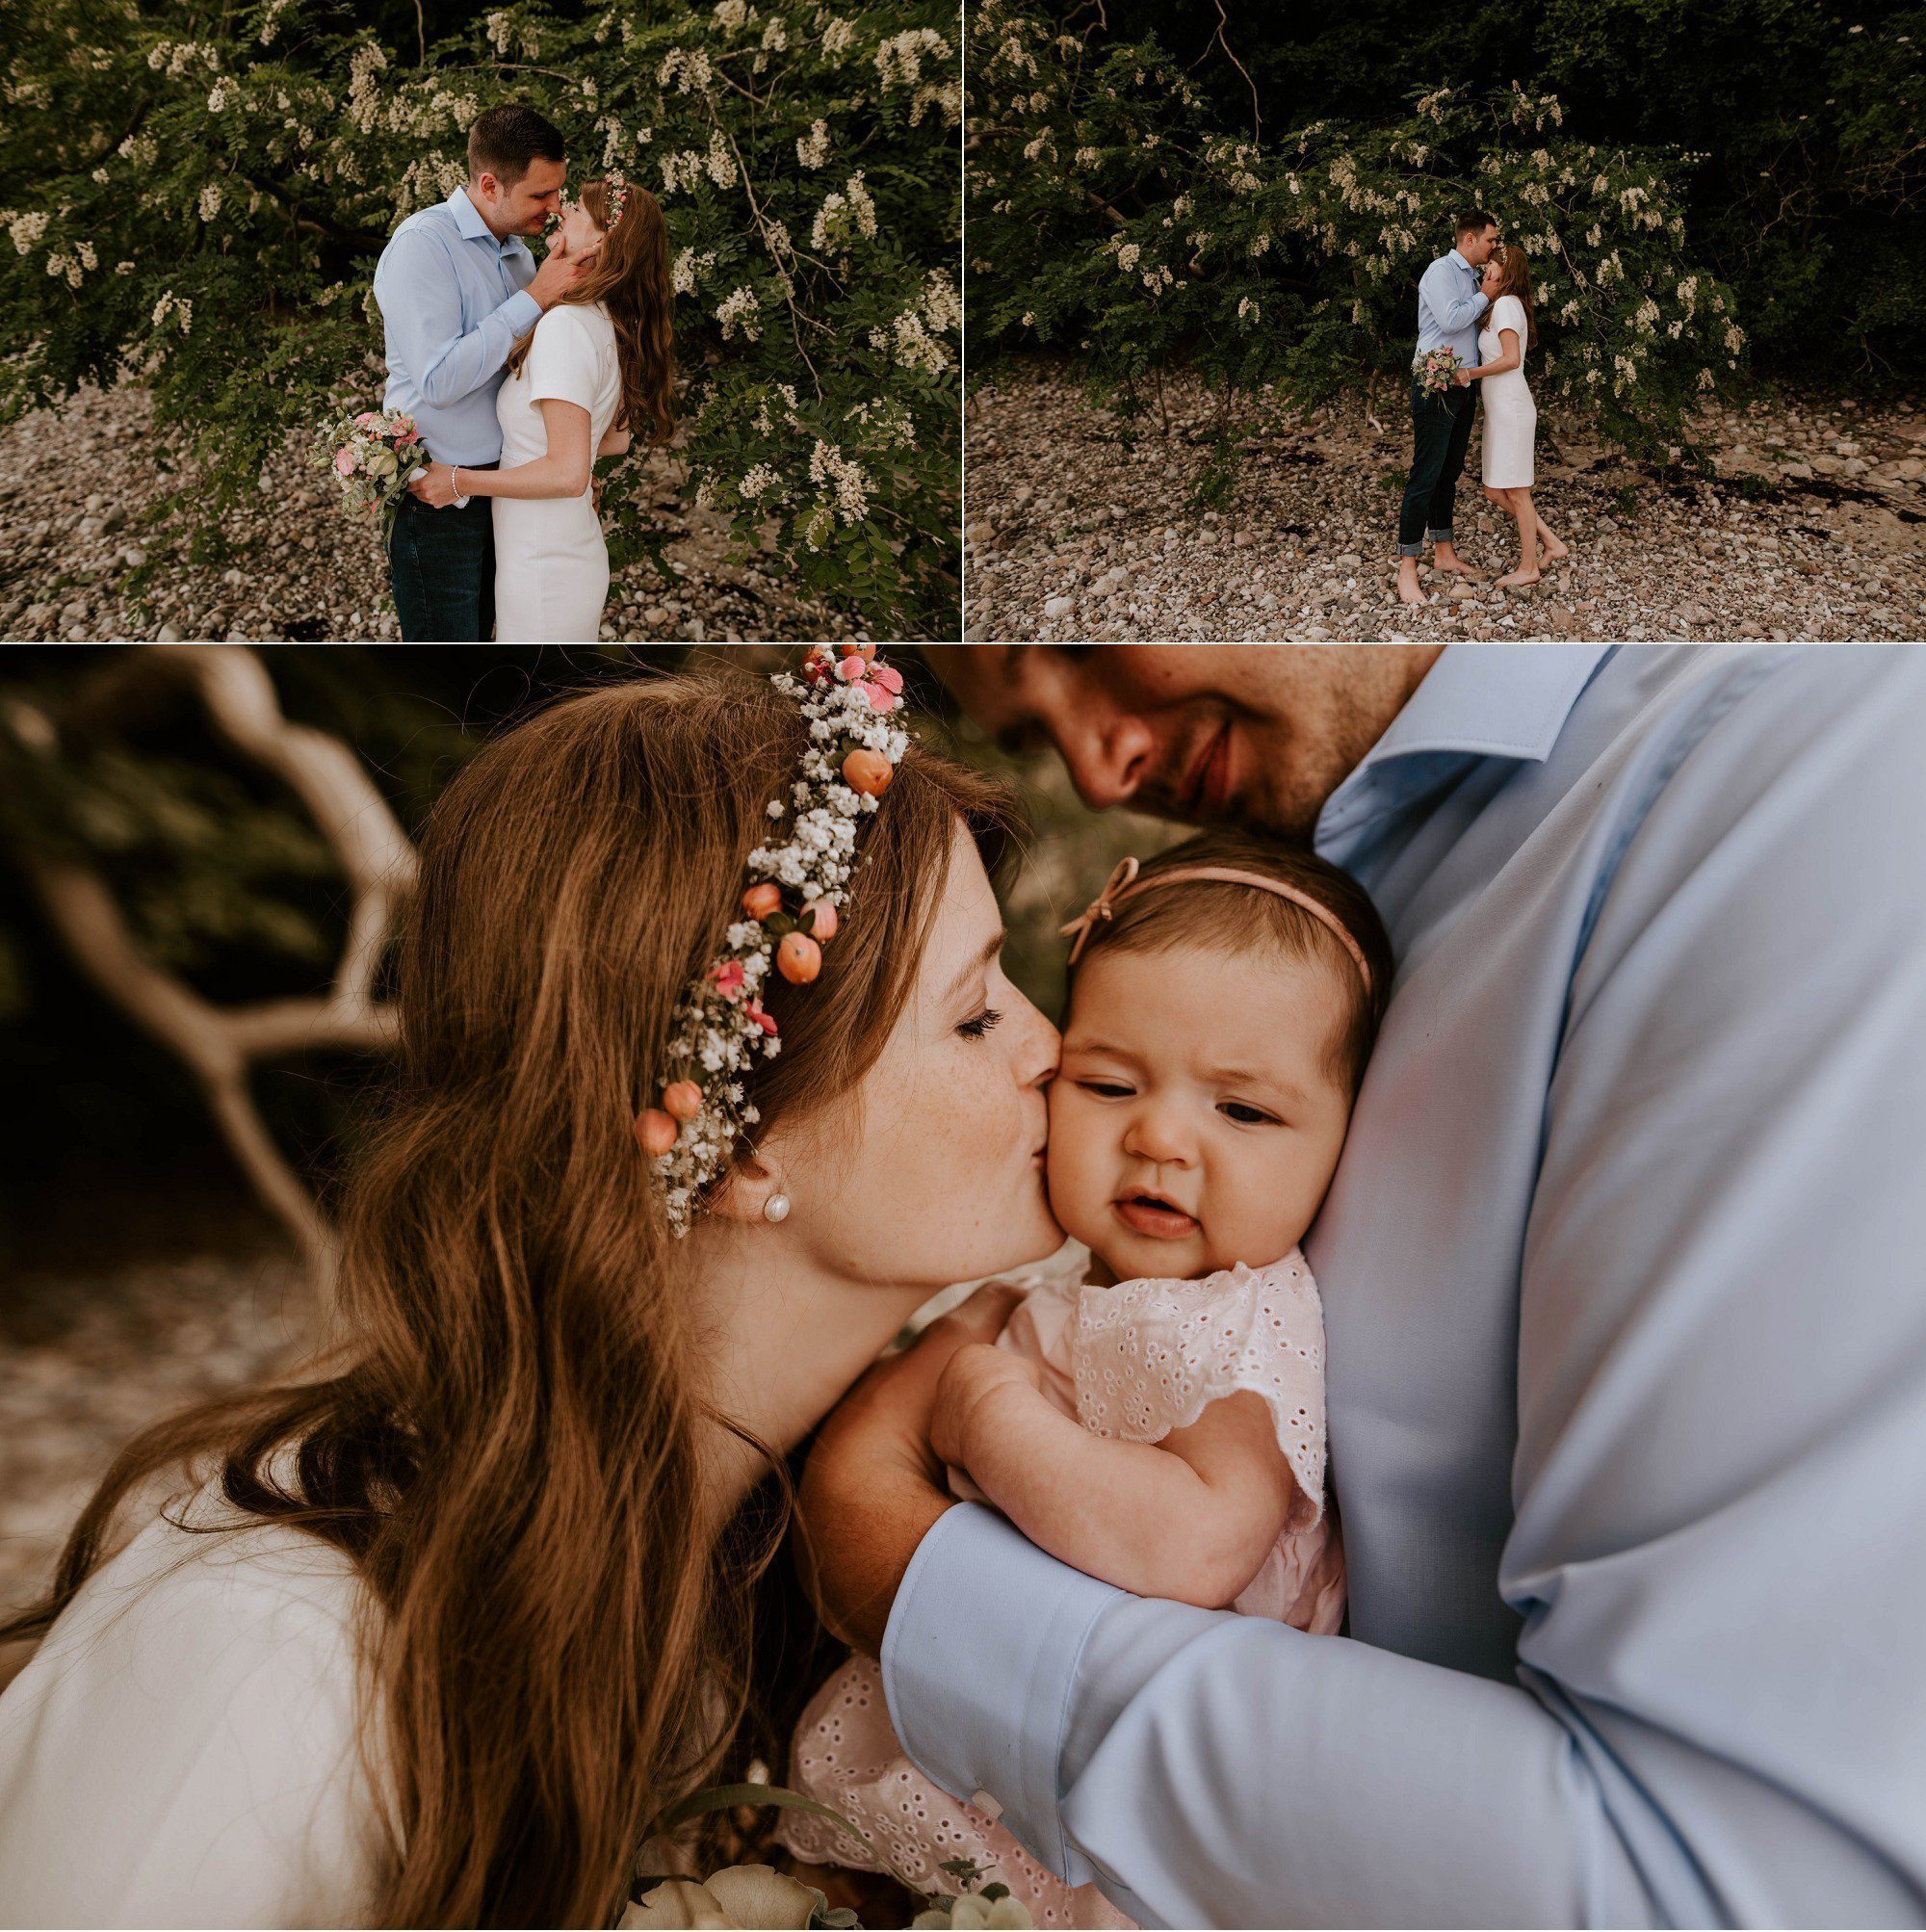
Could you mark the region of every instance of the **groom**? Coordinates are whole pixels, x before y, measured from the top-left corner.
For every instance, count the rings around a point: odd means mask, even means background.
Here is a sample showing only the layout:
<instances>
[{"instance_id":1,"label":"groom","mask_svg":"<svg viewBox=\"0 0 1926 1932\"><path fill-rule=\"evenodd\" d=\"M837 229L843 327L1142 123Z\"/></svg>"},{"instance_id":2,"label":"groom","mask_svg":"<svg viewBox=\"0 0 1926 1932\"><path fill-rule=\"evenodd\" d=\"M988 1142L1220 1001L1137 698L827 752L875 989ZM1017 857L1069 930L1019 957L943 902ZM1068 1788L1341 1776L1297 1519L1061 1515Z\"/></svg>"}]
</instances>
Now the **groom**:
<instances>
[{"instance_id":1,"label":"groom","mask_svg":"<svg viewBox=\"0 0 1926 1932\"><path fill-rule=\"evenodd\" d=\"M527 106L503 104L477 117L468 137L469 178L442 202L403 220L379 257L373 287L383 320L388 376L383 407L411 414L433 459L473 469L498 466L502 444L495 405L507 359L515 343L593 263L592 254L570 260L560 241L537 268L523 237L537 234L559 210L565 172L563 138L544 117ZM494 630L494 558L491 505L486 499L462 499L437 509L411 493L401 500L389 544L391 579L403 640L409 641L486 641Z\"/></svg>"},{"instance_id":2,"label":"groom","mask_svg":"<svg viewBox=\"0 0 1926 1932\"><path fill-rule=\"evenodd\" d=\"M930 653L967 709L995 735L1054 741L1086 800L1306 838L1372 891L1399 966L1338 1173L1307 1244L1328 1321L1331 1466L1350 1573L1348 1637L1311 1637L1269 1621L1130 1597L1044 1555L993 1511L950 1501L926 1462L927 1380L914 1348L871 1371L823 1426L803 1481L803 1526L829 1620L881 1659L890 1713L911 1759L939 1785L990 1810L1045 1864L1150 1925L1917 1924L1926 1919L1926 657L1895 649L947 647Z\"/></svg>"},{"instance_id":3,"label":"groom","mask_svg":"<svg viewBox=\"0 0 1926 1932\"><path fill-rule=\"evenodd\" d=\"M1431 396L1419 385L1417 363L1434 349L1449 348L1468 368L1479 364L1477 322L1490 303L1480 288L1480 273L1498 246L1498 223L1482 209L1472 209L1458 217L1454 248L1429 265L1418 284L1418 334L1410 394L1414 445L1413 462L1399 515L1398 596L1407 606L1425 603L1417 564L1428 535L1434 545L1433 569L1477 579L1481 574L1458 559L1453 540L1453 506L1476 408L1473 387L1466 378L1443 397Z\"/></svg>"}]
</instances>

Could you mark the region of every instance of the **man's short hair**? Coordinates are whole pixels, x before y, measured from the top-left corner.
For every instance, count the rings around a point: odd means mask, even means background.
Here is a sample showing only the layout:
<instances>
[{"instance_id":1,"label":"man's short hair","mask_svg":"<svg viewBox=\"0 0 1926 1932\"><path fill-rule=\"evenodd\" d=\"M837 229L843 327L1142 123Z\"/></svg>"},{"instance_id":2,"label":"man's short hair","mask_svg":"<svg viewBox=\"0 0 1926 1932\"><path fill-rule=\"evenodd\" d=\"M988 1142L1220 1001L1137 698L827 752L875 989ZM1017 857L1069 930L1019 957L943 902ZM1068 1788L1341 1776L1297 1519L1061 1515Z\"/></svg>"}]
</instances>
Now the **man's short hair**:
<instances>
[{"instance_id":1,"label":"man's short hair","mask_svg":"<svg viewBox=\"0 0 1926 1932\"><path fill-rule=\"evenodd\" d=\"M1455 237L1461 238L1468 234L1481 234L1486 228L1499 226L1496 217L1482 209L1474 208L1460 213L1456 219Z\"/></svg>"},{"instance_id":2,"label":"man's short hair","mask_svg":"<svg viewBox=\"0 0 1926 1932\"><path fill-rule=\"evenodd\" d=\"M525 105L508 104L490 108L477 117L470 129L467 149L470 179L478 179L483 172L493 173L504 187L511 187L521 180L536 158L560 163L566 157L562 135L543 115Z\"/></svg>"}]
</instances>

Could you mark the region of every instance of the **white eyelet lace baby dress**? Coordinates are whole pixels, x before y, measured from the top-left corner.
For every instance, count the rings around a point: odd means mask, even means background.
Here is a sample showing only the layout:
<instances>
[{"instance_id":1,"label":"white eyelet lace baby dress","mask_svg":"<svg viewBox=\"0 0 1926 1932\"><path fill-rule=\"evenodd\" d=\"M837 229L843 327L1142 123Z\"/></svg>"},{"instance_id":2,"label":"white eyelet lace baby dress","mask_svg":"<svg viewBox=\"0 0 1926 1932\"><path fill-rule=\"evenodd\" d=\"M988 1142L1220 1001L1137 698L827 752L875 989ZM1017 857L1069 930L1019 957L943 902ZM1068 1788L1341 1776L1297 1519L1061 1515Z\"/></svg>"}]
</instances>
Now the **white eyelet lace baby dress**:
<instances>
[{"instance_id":1,"label":"white eyelet lace baby dress","mask_svg":"<svg viewBox=\"0 0 1926 1932\"><path fill-rule=\"evenodd\" d=\"M1046 1395L1096 1435L1150 1443L1196 1421L1211 1401L1247 1389L1263 1397L1299 1485L1298 1505L1261 1571L1232 1605L1238 1613L1268 1617L1314 1634L1334 1634L1342 1624L1344 1602L1342 1550L1324 1507L1326 1440L1323 1323L1316 1285L1301 1252L1256 1270L1240 1265L1199 1280L1136 1279L1114 1287L1041 1282L1015 1308L997 1345L1042 1363ZM908 1762L890 1725L878 1665L855 1656L818 1693L804 1712L793 1744L791 1784L855 1823L898 1872L925 1890L953 1890L943 1862L970 1858L1008 1888L1038 1926L1132 1927L1093 1885L1069 1888L1033 1859L1001 1824L934 1787ZM832 1822L785 1812L780 1835L794 1856L815 1863L882 1869ZM952 1473L952 1489L974 1497L975 1488Z\"/></svg>"}]
</instances>

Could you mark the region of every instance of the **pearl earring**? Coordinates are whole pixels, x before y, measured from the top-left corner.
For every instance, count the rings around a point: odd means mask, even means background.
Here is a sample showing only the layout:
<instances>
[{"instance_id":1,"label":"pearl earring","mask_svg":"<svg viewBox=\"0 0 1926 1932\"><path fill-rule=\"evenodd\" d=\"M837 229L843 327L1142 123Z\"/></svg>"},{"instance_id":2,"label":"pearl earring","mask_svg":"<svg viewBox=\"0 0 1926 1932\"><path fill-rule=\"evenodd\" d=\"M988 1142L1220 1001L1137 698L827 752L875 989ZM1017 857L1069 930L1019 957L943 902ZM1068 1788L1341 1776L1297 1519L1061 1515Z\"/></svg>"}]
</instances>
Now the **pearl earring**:
<instances>
[{"instance_id":1,"label":"pearl earring","mask_svg":"<svg viewBox=\"0 0 1926 1932\"><path fill-rule=\"evenodd\" d=\"M768 1198L762 1211L765 1219L771 1223L779 1223L788 1217L792 1203L787 1193L777 1192Z\"/></svg>"}]
</instances>

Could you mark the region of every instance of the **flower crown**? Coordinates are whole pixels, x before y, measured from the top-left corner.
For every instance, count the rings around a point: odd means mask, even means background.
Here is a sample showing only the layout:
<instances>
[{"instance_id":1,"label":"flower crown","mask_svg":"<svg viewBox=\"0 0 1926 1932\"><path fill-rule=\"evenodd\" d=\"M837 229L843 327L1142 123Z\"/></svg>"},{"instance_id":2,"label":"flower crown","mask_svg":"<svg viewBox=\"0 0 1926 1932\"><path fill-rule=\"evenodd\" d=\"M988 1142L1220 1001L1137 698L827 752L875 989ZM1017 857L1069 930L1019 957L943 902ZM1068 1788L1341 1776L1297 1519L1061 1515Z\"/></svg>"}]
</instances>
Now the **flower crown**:
<instances>
[{"instance_id":1,"label":"flower crown","mask_svg":"<svg viewBox=\"0 0 1926 1932\"><path fill-rule=\"evenodd\" d=\"M631 185L624 174L612 167L606 170L604 179L605 198L608 214L607 231L612 231L620 222Z\"/></svg>"},{"instance_id":2,"label":"flower crown","mask_svg":"<svg viewBox=\"0 0 1926 1932\"><path fill-rule=\"evenodd\" d=\"M746 868L754 880L742 895L742 916L726 928L725 945L677 1005L665 1057L670 1075L656 1105L637 1114L634 1132L664 1185L666 1214L675 1236L688 1234L703 1189L719 1173L742 1135L760 1118L741 1078L756 1063L780 1052L779 1027L760 1002L771 967L794 985L815 981L821 969L821 949L834 938L855 866L858 830L891 783L910 742L907 732L886 720L901 705L902 676L876 659L873 644L846 646L842 654L821 644L812 646L799 673L777 672L770 683L797 702L808 724L808 743L796 780L767 807L770 820L791 822L787 843L765 843L749 853Z\"/></svg>"}]
</instances>

